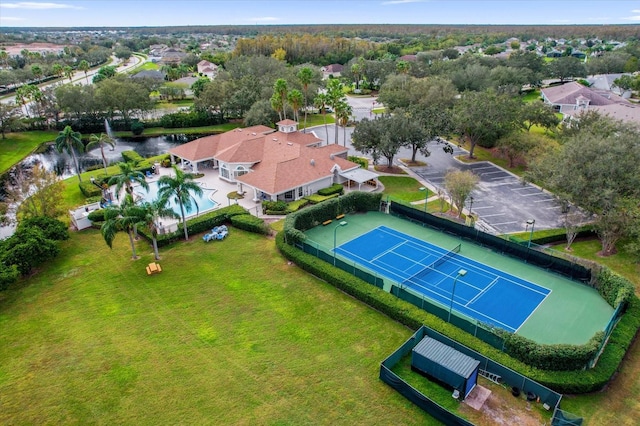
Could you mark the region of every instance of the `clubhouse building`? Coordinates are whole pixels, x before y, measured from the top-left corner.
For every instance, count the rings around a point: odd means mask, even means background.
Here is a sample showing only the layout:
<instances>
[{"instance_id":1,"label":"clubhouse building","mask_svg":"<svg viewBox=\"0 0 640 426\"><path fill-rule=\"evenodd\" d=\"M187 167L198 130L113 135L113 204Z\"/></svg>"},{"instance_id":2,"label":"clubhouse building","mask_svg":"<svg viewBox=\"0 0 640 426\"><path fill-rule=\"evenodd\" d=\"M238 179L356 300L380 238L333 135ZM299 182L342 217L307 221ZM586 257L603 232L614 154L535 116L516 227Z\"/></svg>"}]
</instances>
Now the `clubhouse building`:
<instances>
[{"instance_id":1,"label":"clubhouse building","mask_svg":"<svg viewBox=\"0 0 640 426\"><path fill-rule=\"evenodd\" d=\"M294 201L337 183L342 184L351 189L362 190L372 190L378 187L377 174L361 168L357 163L347 160L348 148L336 144L324 145L322 140L313 133L304 133L297 131L298 122L288 119L277 122L278 130L262 125L236 129L220 134L204 137L168 150L173 164L180 163L183 169L188 169L195 174L208 169L217 170L218 177L227 182L237 184L237 193L250 195L255 202L266 200L273 201Z\"/></svg>"}]
</instances>

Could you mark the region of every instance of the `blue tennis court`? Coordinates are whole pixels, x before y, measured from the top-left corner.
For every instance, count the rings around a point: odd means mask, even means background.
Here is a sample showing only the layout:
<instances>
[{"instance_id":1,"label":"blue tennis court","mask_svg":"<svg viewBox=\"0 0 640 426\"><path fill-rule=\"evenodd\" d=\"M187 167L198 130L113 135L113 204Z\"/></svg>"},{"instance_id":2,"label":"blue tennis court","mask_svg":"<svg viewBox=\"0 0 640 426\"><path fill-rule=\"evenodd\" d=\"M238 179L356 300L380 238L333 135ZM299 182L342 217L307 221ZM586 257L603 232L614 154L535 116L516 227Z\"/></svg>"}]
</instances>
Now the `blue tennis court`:
<instances>
[{"instance_id":1,"label":"blue tennis court","mask_svg":"<svg viewBox=\"0 0 640 426\"><path fill-rule=\"evenodd\" d=\"M515 333L551 291L538 285L463 256L459 254L461 245L448 250L384 226L380 226L337 247L336 253L396 282L401 286L443 305L448 309L451 303L453 291L453 310L484 323L496 326ZM467 271L465 276L457 276L460 270Z\"/></svg>"}]
</instances>

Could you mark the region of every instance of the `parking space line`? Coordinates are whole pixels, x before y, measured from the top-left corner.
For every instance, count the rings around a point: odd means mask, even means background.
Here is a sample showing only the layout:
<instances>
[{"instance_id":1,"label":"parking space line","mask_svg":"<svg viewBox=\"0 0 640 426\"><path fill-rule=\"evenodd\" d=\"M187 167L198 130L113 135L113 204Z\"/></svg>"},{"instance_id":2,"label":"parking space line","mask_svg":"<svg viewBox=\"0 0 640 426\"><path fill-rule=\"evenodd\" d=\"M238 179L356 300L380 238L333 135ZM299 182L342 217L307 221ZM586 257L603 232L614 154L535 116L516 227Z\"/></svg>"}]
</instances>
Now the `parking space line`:
<instances>
[{"instance_id":1,"label":"parking space line","mask_svg":"<svg viewBox=\"0 0 640 426\"><path fill-rule=\"evenodd\" d=\"M516 221L512 221L510 222L495 223L491 223L492 226L498 226L512 224L520 223Z\"/></svg>"},{"instance_id":2,"label":"parking space line","mask_svg":"<svg viewBox=\"0 0 640 426\"><path fill-rule=\"evenodd\" d=\"M482 215L482 218L492 217L499 216L505 216L506 214L502 213L504 214L496 214Z\"/></svg>"}]
</instances>

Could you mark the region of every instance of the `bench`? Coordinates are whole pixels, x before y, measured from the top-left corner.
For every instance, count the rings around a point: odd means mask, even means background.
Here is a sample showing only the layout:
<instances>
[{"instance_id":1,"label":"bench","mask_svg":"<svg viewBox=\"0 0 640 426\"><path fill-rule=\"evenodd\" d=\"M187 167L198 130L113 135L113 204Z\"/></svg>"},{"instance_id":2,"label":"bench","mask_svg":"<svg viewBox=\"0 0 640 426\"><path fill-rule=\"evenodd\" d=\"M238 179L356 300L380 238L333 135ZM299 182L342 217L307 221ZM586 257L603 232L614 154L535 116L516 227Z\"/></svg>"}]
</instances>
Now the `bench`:
<instances>
[{"instance_id":1,"label":"bench","mask_svg":"<svg viewBox=\"0 0 640 426\"><path fill-rule=\"evenodd\" d=\"M322 223L324 225L322 226L326 226L328 225L333 222L332 221L330 218L329 220L327 220Z\"/></svg>"},{"instance_id":2,"label":"bench","mask_svg":"<svg viewBox=\"0 0 640 426\"><path fill-rule=\"evenodd\" d=\"M336 215L336 220L339 220L345 217L345 214L341 214L337 216Z\"/></svg>"}]
</instances>

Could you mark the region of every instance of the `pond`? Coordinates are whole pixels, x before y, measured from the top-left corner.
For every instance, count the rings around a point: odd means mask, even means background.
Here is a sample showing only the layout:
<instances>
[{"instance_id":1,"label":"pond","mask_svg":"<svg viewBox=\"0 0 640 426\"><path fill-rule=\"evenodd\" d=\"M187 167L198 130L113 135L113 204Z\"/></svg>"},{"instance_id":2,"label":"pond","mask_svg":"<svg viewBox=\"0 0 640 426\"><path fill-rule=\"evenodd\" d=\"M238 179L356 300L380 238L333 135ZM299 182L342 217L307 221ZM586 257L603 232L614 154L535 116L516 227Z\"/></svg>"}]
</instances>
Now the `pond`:
<instances>
[{"instance_id":1,"label":"pond","mask_svg":"<svg viewBox=\"0 0 640 426\"><path fill-rule=\"evenodd\" d=\"M130 150L135 151L143 157L149 157L164 154L170 149L184 143L205 136L203 135L189 135L179 134L155 137L121 138L115 138L116 144L114 148L105 146L104 150L105 156L109 165L123 161L122 152ZM18 166L28 168L36 164L41 164L46 170L54 172L64 179L76 175L72 157L65 152L59 154L52 143L46 147L41 153L34 153L25 158ZM97 148L78 155L79 168L83 171L98 166L102 167L101 149Z\"/></svg>"},{"instance_id":2,"label":"pond","mask_svg":"<svg viewBox=\"0 0 640 426\"><path fill-rule=\"evenodd\" d=\"M156 137L121 137L115 138L116 144L113 149L107 146L104 150L108 164L113 164L123 161L122 151L133 150L144 158L164 154L171 148L207 135L197 134L191 135L173 134ZM42 152L31 154L14 167L27 171L31 169L35 164L41 164L46 170L54 172L63 179L76 175L73 159L65 152L59 154L51 143ZM78 155L79 166L81 171L98 166L102 167L101 149L97 148ZM0 226L0 240L13 234L14 226ZM0 199L4 198L3 184L0 178ZM12 176L14 172L10 170L7 177Z\"/></svg>"}]
</instances>

